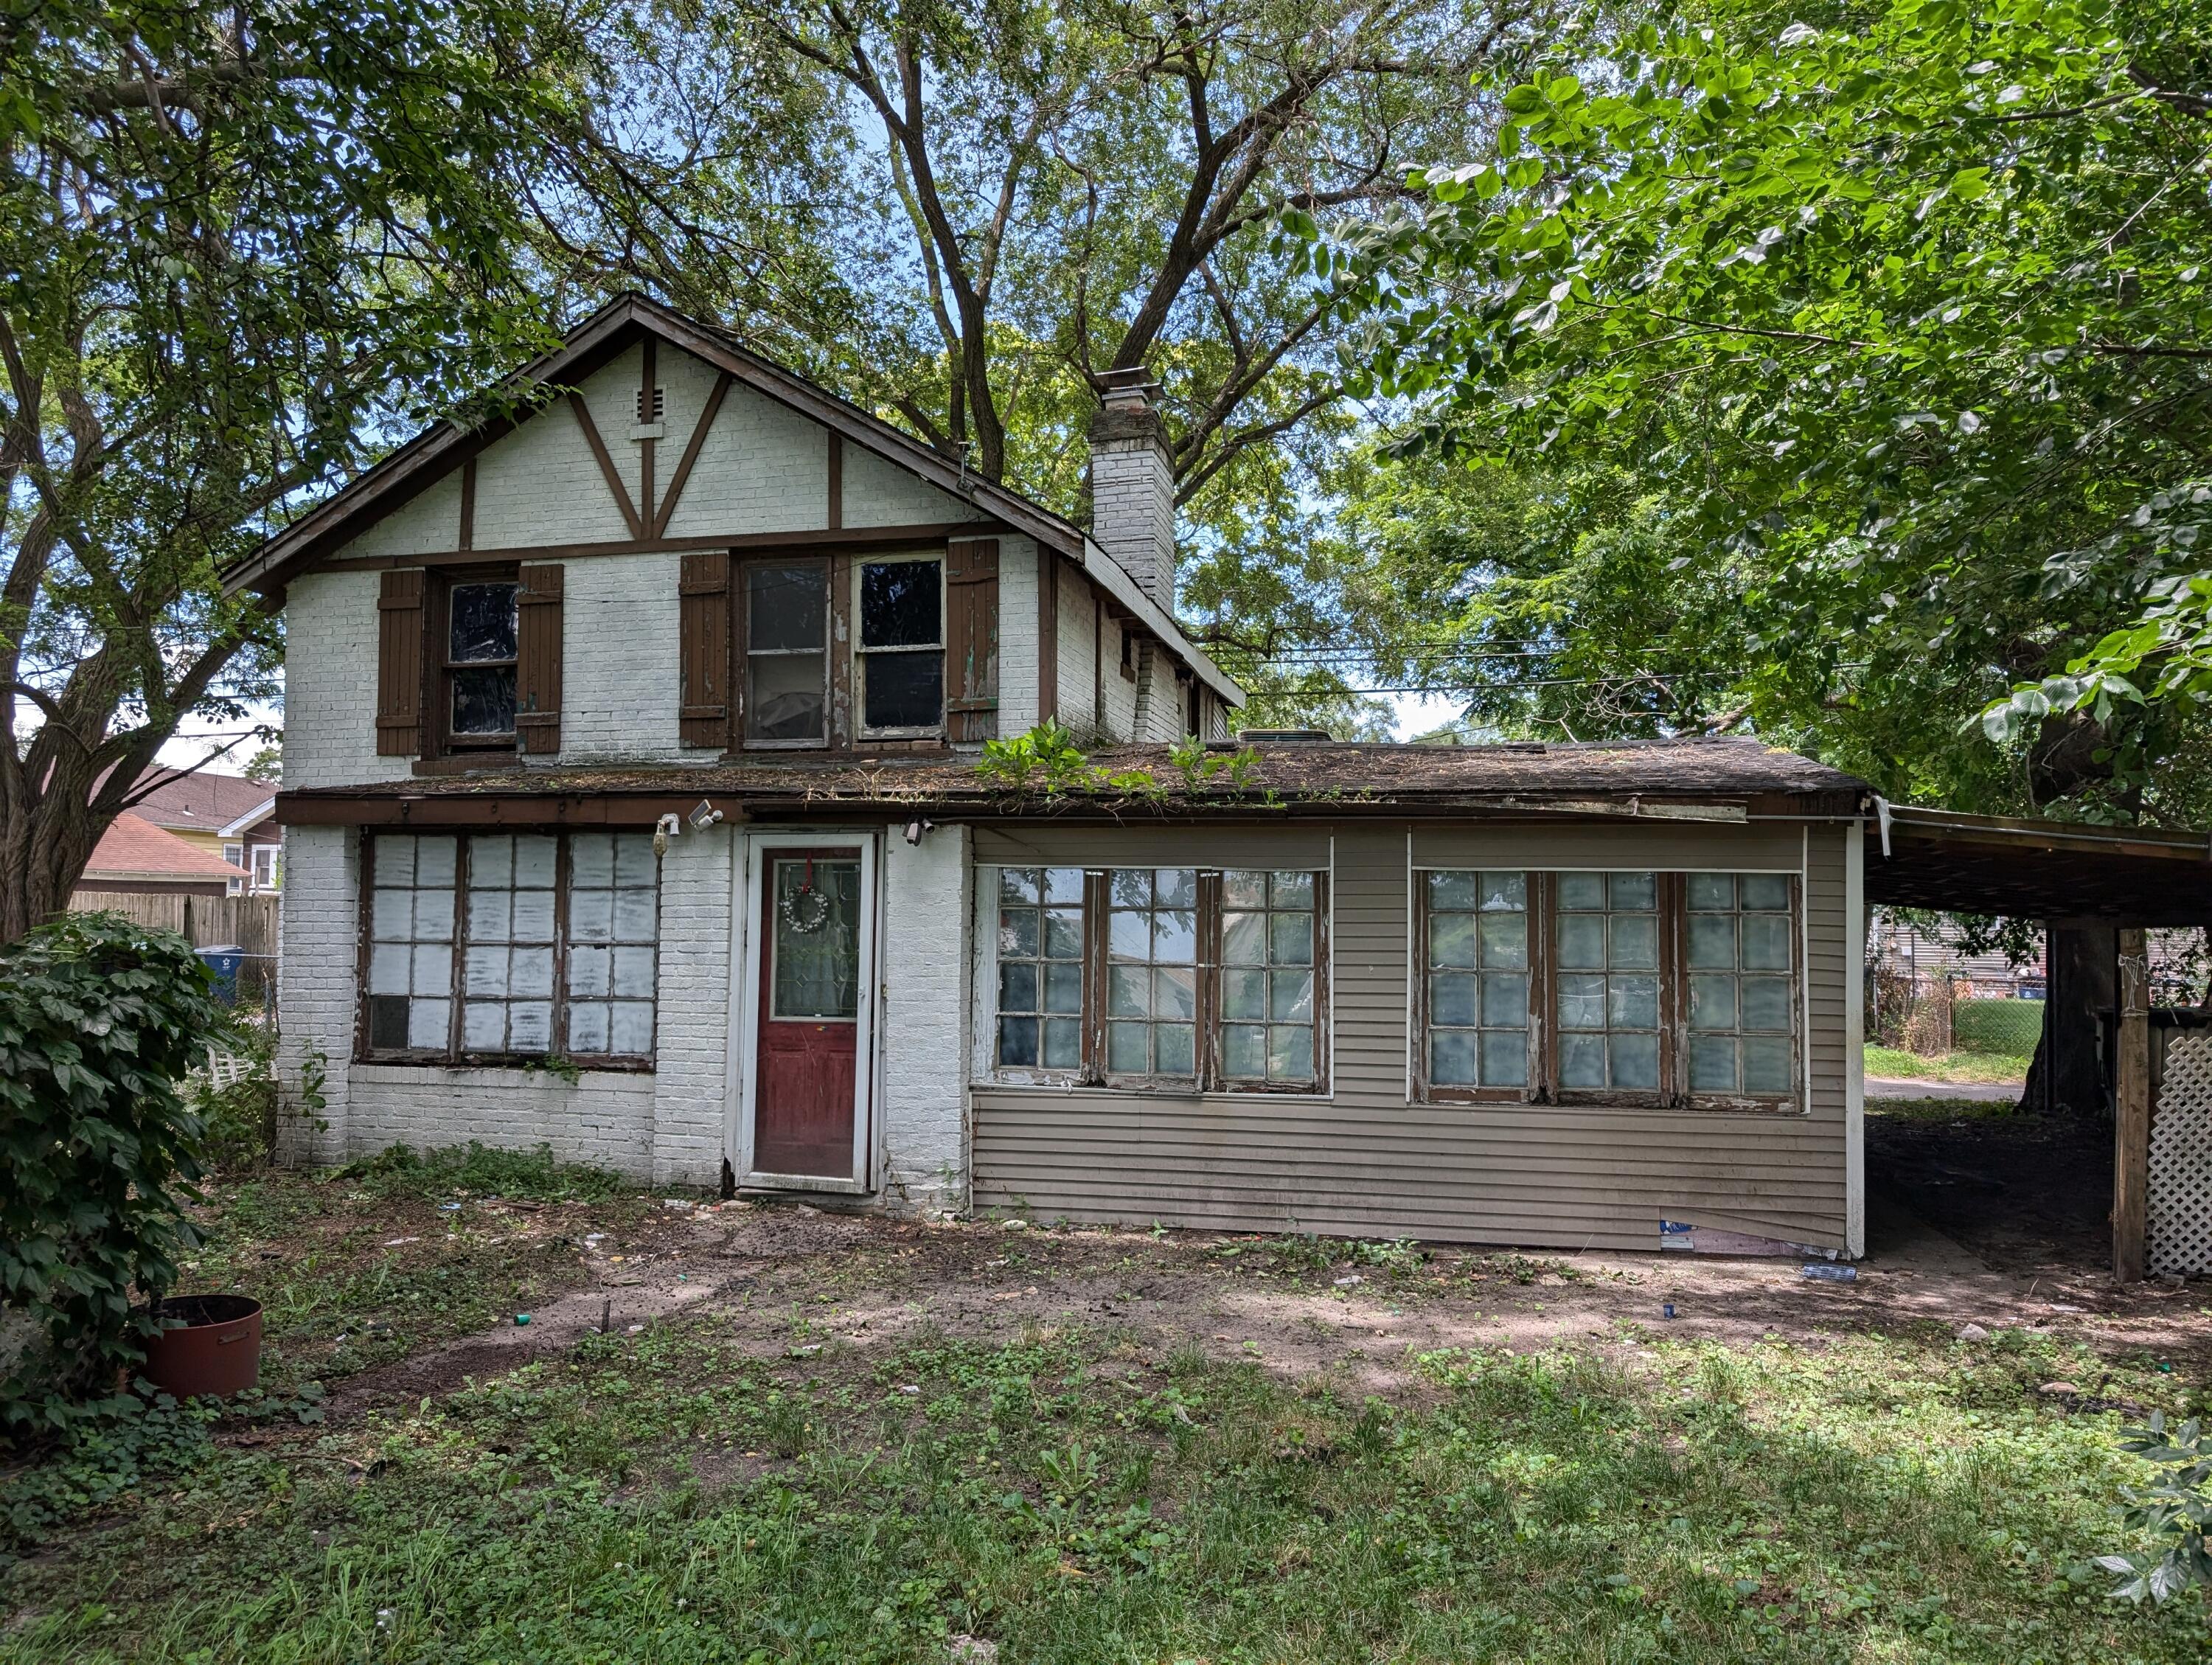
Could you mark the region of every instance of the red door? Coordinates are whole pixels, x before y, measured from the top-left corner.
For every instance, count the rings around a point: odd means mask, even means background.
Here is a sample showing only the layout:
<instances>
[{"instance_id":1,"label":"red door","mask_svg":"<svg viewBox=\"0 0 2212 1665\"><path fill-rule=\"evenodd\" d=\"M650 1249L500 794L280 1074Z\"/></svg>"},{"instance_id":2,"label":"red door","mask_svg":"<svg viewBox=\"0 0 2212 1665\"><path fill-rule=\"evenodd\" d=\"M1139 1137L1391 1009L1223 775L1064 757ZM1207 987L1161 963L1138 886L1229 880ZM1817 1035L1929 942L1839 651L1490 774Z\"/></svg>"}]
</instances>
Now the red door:
<instances>
[{"instance_id":1,"label":"red door","mask_svg":"<svg viewBox=\"0 0 2212 1665\"><path fill-rule=\"evenodd\" d=\"M860 987L860 864L858 850L844 848L772 851L765 867L752 1163L757 1172L846 1180L856 1179L854 1146L857 1017Z\"/></svg>"}]
</instances>

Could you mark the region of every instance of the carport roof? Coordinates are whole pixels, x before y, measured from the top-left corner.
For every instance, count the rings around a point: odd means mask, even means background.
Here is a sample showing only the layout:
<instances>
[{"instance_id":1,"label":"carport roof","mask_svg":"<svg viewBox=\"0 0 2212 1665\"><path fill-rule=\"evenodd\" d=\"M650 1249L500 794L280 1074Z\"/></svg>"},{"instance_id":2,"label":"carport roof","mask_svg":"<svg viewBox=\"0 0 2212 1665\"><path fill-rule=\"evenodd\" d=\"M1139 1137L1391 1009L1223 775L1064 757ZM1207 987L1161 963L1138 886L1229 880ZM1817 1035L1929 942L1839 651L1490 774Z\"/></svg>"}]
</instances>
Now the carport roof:
<instances>
[{"instance_id":1,"label":"carport roof","mask_svg":"<svg viewBox=\"0 0 2212 1665\"><path fill-rule=\"evenodd\" d=\"M2095 919L2128 927L2185 927L2212 923L2212 836L2202 832L2110 827L1973 815L1878 803L1875 825L1869 829L1865 867L1866 897L1872 902L2036 920Z\"/></svg>"}]
</instances>

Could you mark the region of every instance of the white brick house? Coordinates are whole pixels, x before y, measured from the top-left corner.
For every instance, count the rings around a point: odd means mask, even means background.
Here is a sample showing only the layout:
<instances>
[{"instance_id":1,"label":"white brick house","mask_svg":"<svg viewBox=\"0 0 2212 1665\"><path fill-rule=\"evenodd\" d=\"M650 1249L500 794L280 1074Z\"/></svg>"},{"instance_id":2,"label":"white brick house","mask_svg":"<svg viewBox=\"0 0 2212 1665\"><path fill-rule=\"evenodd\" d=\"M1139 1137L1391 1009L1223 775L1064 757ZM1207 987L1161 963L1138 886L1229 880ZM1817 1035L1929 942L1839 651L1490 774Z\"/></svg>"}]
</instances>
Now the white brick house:
<instances>
[{"instance_id":1,"label":"white brick house","mask_svg":"<svg viewBox=\"0 0 2212 1665\"><path fill-rule=\"evenodd\" d=\"M634 298L610 305L513 382L514 417L425 433L241 562L228 580L283 605L288 639L282 1018L287 1073L325 1058L328 1124L300 1154L327 1161L398 1143L532 1145L660 1182L820 1194L906 1210L1021 1206L1067 1217L1620 1248L1657 1246L1662 1222L1845 1250L1859 1243L1856 999L1863 788L1834 771L1750 740L1446 748L1338 745L1281 734L1241 757L1225 737L1243 695L1175 622L1174 488L1159 419L1140 377L1109 377L1092 432L1092 525L1079 528L687 319ZM981 745L1048 718L1072 729L1110 781L1006 782L978 773Z\"/></svg>"}]
</instances>

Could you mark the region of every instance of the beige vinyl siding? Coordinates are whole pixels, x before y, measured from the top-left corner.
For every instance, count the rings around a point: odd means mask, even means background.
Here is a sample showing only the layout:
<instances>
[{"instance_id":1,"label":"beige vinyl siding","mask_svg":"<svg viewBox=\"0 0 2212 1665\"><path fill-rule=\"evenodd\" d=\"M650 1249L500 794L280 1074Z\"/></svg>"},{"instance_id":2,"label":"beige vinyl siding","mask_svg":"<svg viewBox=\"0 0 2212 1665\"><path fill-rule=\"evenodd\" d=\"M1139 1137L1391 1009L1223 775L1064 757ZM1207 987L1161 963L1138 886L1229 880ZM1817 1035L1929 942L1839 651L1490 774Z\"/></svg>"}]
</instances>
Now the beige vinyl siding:
<instances>
[{"instance_id":1,"label":"beige vinyl siding","mask_svg":"<svg viewBox=\"0 0 2212 1665\"><path fill-rule=\"evenodd\" d=\"M1465 826L1453 829L1344 823L1333 829L1334 1091L1325 1099L976 1085L973 1098L975 1203L981 1208L1024 1206L1046 1218L1616 1249L1654 1249L1662 1218L1840 1249L1846 1240L1844 834L1838 826L1781 822L1741 826ZM1804 886L1809 1103L1805 1111L1766 1114L1509 1104L1409 1103L1409 859L1428 865L1797 869L1810 860ZM1092 865L1288 861L1310 829L1052 829L978 834L977 860L992 862L1024 846Z\"/></svg>"}]
</instances>

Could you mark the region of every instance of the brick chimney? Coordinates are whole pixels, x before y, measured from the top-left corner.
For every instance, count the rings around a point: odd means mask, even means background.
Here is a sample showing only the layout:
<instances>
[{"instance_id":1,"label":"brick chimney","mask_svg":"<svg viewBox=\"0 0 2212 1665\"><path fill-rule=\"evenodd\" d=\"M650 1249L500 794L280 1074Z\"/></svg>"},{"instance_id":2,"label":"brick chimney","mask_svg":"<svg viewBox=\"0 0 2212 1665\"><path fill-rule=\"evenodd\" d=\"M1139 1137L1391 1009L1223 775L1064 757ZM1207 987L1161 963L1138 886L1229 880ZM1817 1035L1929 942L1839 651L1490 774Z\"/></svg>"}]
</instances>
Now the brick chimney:
<instances>
[{"instance_id":1,"label":"brick chimney","mask_svg":"<svg viewBox=\"0 0 2212 1665\"><path fill-rule=\"evenodd\" d=\"M1136 580L1140 587L1172 616L1176 604L1175 479L1157 402L1159 388L1140 367L1104 373L1102 404L1090 430L1091 534L1097 544Z\"/></svg>"}]
</instances>

